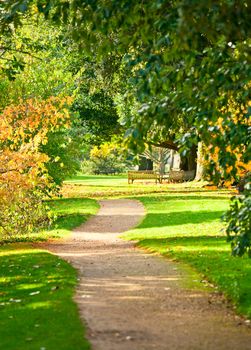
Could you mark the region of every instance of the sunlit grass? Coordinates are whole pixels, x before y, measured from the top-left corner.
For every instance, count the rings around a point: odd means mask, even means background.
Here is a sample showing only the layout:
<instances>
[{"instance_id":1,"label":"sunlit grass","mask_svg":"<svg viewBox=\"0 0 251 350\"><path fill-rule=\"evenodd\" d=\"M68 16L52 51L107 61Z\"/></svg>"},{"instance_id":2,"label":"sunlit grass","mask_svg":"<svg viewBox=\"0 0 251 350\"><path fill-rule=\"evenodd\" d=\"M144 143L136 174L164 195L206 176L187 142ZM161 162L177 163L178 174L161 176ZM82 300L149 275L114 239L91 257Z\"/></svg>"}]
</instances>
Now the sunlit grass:
<instances>
[{"instance_id":1,"label":"sunlit grass","mask_svg":"<svg viewBox=\"0 0 251 350\"><path fill-rule=\"evenodd\" d=\"M82 223L97 211L99 206L95 199L122 197L133 197L141 200L149 213L139 227L127 233L126 239L138 239L140 246L186 263L194 268L217 285L238 305L240 312L251 315L250 287L251 283L250 259L235 259L230 256L230 249L221 230L222 226L220 217L228 205L229 191L210 191L198 183L172 184L161 184L136 182L132 185L128 185L126 176L80 176L68 181L64 187L65 197L47 202L59 218L50 229L25 236L12 237L12 241L26 241L31 242L64 237L70 234L71 230ZM76 281L76 272L69 264L44 251L33 249L25 243L23 244L6 244L0 248L0 347L7 350L52 349L68 350L89 349L88 345L83 339L83 329L72 297Z\"/></svg>"},{"instance_id":2,"label":"sunlit grass","mask_svg":"<svg viewBox=\"0 0 251 350\"><path fill-rule=\"evenodd\" d=\"M236 258L232 257L229 243L226 242L226 237L223 231L223 224L221 221L221 216L228 207L228 197L215 196L216 192L213 194L189 194L179 193L179 195L144 196L139 198L144 205L147 211L147 215L141 224L136 228L126 233L123 237L126 239L138 240L138 246L153 252L157 252L163 255L181 262L185 263L194 268L201 274L201 279L206 279L212 283L230 299L231 299L236 306L239 312L246 315L251 319L251 259L246 257L240 258Z\"/></svg>"},{"instance_id":3,"label":"sunlit grass","mask_svg":"<svg viewBox=\"0 0 251 350\"><path fill-rule=\"evenodd\" d=\"M168 193L173 194L181 192L205 193L215 193L203 187L206 183L204 182L193 182L179 183L181 184L164 182L161 184L156 184L154 180L137 180L132 184L128 185L127 175L82 175L80 174L66 181L65 182L62 191L63 196L71 198L77 197L104 198L128 196L133 196L149 194L159 194L159 195ZM217 191L217 196L223 196L229 194L229 190L222 190L221 192Z\"/></svg>"},{"instance_id":4,"label":"sunlit grass","mask_svg":"<svg viewBox=\"0 0 251 350\"><path fill-rule=\"evenodd\" d=\"M0 348L7 350L60 349L61 350L80 350L89 349L89 344L83 339L83 326L80 321L76 305L73 302L72 298L77 280L76 272L69 264L55 256L43 250L33 249L26 244L13 244L0 247L0 281L1 285L0 294Z\"/></svg>"},{"instance_id":5,"label":"sunlit grass","mask_svg":"<svg viewBox=\"0 0 251 350\"><path fill-rule=\"evenodd\" d=\"M36 249L26 243L14 243L3 245L0 250L0 348L7 350L57 349L64 350L79 350L89 349L89 345L84 338L84 330L78 314L77 308L72 299L77 279L75 270L68 263L45 251ZM86 198L62 199L48 201L49 205L58 218L50 229L26 235L21 234L5 240L11 242L32 242L65 237L70 234L72 229L84 222L92 215L96 213L99 206L95 200Z\"/></svg>"},{"instance_id":6,"label":"sunlit grass","mask_svg":"<svg viewBox=\"0 0 251 350\"><path fill-rule=\"evenodd\" d=\"M21 242L30 242L45 241L52 238L61 238L65 237L70 234L72 229L80 225L87 220L90 216L95 214L99 207L98 203L94 199L84 198L59 198L47 202L52 211L57 217L56 221L49 227L47 229L33 232L34 233L25 234L21 233L18 235L7 237L1 240L2 243Z\"/></svg>"}]
</instances>

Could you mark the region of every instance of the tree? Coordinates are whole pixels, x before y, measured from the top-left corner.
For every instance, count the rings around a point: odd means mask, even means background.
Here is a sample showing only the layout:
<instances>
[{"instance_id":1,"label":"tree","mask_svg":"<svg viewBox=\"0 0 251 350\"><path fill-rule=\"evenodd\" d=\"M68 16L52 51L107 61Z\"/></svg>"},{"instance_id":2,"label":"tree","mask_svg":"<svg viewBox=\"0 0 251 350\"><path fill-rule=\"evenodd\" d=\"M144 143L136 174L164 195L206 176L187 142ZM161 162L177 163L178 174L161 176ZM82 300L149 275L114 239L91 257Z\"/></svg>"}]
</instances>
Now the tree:
<instances>
[{"instance_id":1,"label":"tree","mask_svg":"<svg viewBox=\"0 0 251 350\"><path fill-rule=\"evenodd\" d=\"M73 106L73 110L78 113L79 117L80 126L82 127L85 134L84 141L92 144L99 145L105 142L111 141L112 137L117 134L121 134L121 126L118 121L118 116L114 102L112 98L103 90L99 90L95 92L91 92L86 86L80 86Z\"/></svg>"},{"instance_id":2,"label":"tree","mask_svg":"<svg viewBox=\"0 0 251 350\"><path fill-rule=\"evenodd\" d=\"M99 146L94 146L90 152L90 160L92 164L92 171L96 174L106 174L120 173L126 170L126 160L122 150L119 145L113 142L114 143L104 143L98 147Z\"/></svg>"},{"instance_id":3,"label":"tree","mask_svg":"<svg viewBox=\"0 0 251 350\"><path fill-rule=\"evenodd\" d=\"M237 177L236 159L225 146L226 137L220 132L217 122L220 117L228 130L229 144L238 145L241 156L240 162L247 164L250 158L250 102L251 59L250 50L251 18L250 3L246 1L210 0L196 0L192 2L187 0L173 1L162 0L135 2L108 0L99 0L95 2L82 1L80 6L78 0L49 2L49 1L38 2L38 10L55 20L64 22L81 49L85 49L99 61L104 61L107 57L119 55L123 57L122 64L126 71L131 71L130 78L126 80L126 90L123 99L126 101L125 124L129 126L126 136L130 147L142 151L148 132L154 129L156 138L161 140L161 135L171 135L175 139L180 138L181 151L185 152L202 140L206 148L213 154L218 146L220 149L217 161L224 178ZM22 0L1 3L1 30L9 30L9 23L18 24L22 12L27 11ZM227 107L233 102L236 109L242 111L239 122L234 121L234 113ZM214 163L210 161L209 172L212 180L218 183L219 173L214 171ZM246 199L250 198L250 188L247 183L244 195ZM249 235L243 246L248 250L251 239ZM243 200L244 207L248 201Z\"/></svg>"},{"instance_id":4,"label":"tree","mask_svg":"<svg viewBox=\"0 0 251 350\"><path fill-rule=\"evenodd\" d=\"M67 95L73 95L76 90L77 71L74 75L70 70L71 62L75 57L68 52L66 45L66 39L63 39L63 30L59 28L54 28L40 16L31 13L30 17L22 19L22 25L13 32L11 39L11 49L6 51L2 54L2 58L12 59L14 54L17 60L21 60L23 64L22 70L17 70L11 78L6 73L5 59L3 64L1 94L2 98L0 110L11 104L18 104L21 98L23 100L34 99L45 100L52 96L57 96L64 99ZM71 128L48 132L47 143L40 146L40 151L48 156L49 161L45 165L50 176L57 185L61 185L63 180L67 177L73 175L80 167L79 163L81 144L81 139L78 133L73 130L80 127L76 113L71 113L72 119Z\"/></svg>"},{"instance_id":5,"label":"tree","mask_svg":"<svg viewBox=\"0 0 251 350\"><path fill-rule=\"evenodd\" d=\"M40 151L41 144L47 144L48 138L48 134L53 131L57 131L66 128L70 126L70 116L68 112L70 101L69 99L58 99L52 97L44 101L32 100L22 101L17 105L11 105L5 108L0 115L0 127L1 131L0 138L0 174L1 214L0 234L3 235L29 231L48 221L48 215L44 209L42 202L44 195L50 193L55 189L54 184L48 173L45 165L49 160L48 156Z\"/></svg>"},{"instance_id":6,"label":"tree","mask_svg":"<svg viewBox=\"0 0 251 350\"><path fill-rule=\"evenodd\" d=\"M167 162L167 161L170 157L170 150L166 148L161 147L157 147L153 146L153 147L146 149L143 154L145 157L152 160L155 165L156 163L159 174L162 175L165 173L165 166Z\"/></svg>"},{"instance_id":7,"label":"tree","mask_svg":"<svg viewBox=\"0 0 251 350\"><path fill-rule=\"evenodd\" d=\"M92 5L86 2L84 7L78 7L76 1L67 4L72 11L72 33L83 46L83 38L88 35L88 48L103 57L112 53L124 55L124 64L131 69L132 74L128 82L127 101L135 101L133 113L128 113L130 128L127 134L130 138L129 145L133 147L143 147L144 138L151 129L156 130L156 135L173 132L181 136L180 142L184 147L183 151L202 140L209 151L208 156L215 152L216 147L221 148L217 162L222 171L221 176L226 179L237 175L236 158L231 150L226 148L226 136L220 132L217 121L221 117L226 128L228 137L227 143L234 147L239 146L240 163L247 164L250 159L250 131L249 120L251 110L249 106L251 70L250 59L250 26L251 14L249 2L209 1L196 0L192 3L186 0L178 2L158 1L136 3L124 1L118 2L101 0ZM215 163L210 161L209 174L216 184L219 180L219 173L215 170ZM237 123L232 111L228 107L233 100L236 110L242 110ZM242 203L244 208L250 197L250 189L247 184ZM249 250L251 239L250 234L243 243L244 248L239 253ZM85 11L85 25L79 23L82 11ZM57 9L67 12L68 8L59 3ZM248 233L250 215L245 221ZM238 219L235 224L240 228ZM239 230L232 230L234 234ZM227 230L231 230L231 224Z\"/></svg>"}]
</instances>

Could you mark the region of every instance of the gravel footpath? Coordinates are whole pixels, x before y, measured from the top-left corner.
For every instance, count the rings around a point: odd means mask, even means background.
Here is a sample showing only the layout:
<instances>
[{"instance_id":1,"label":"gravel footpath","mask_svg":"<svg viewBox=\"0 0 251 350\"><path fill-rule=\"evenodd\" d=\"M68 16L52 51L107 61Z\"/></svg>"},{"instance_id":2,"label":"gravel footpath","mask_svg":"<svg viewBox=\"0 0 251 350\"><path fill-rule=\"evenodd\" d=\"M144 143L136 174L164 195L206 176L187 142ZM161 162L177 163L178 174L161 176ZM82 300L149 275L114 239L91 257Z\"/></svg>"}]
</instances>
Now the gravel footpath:
<instances>
[{"instance_id":1,"label":"gravel footpath","mask_svg":"<svg viewBox=\"0 0 251 350\"><path fill-rule=\"evenodd\" d=\"M134 247L132 242L126 242L118 238L118 234L123 232L135 226L143 219L145 212L141 202L134 200L118 199L120 200L100 200L101 207L97 215L73 231L72 235L68 240L51 242L46 248L70 262L79 271L79 284L77 288L75 299L78 305L81 317L87 328L87 337L92 345L92 350L169 350L184 349L199 350L238 349L242 350L251 349L251 330L242 319L236 316L224 299L206 291L183 288L182 280L189 278L188 272L182 271L176 264L161 257L145 253Z\"/></svg>"}]
</instances>

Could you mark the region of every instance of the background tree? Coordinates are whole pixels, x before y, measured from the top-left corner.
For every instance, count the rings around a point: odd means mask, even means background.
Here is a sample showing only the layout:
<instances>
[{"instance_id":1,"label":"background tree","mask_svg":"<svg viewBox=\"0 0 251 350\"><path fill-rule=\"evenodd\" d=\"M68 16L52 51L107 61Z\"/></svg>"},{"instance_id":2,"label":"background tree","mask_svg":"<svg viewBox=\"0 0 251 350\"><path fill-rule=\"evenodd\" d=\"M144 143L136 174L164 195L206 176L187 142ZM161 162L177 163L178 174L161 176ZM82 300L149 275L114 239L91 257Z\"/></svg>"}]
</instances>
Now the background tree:
<instances>
[{"instance_id":1,"label":"background tree","mask_svg":"<svg viewBox=\"0 0 251 350\"><path fill-rule=\"evenodd\" d=\"M47 99L51 96L56 96L63 98L69 95L73 95L76 90L76 85L77 73L74 75L69 68L70 63L73 58L68 51L67 42L69 45L69 40L64 39L63 32L60 28L53 28L50 24L45 22L41 15L35 15L33 11L29 17L23 19L21 24L12 35L12 45L15 49L15 54L12 49L3 53L3 57L11 59L13 55L23 62L22 70L17 70L11 78L6 74L5 63L2 72L2 83L1 95L4 96L0 107L4 108L10 104L18 104L20 99L25 100L33 98L43 100ZM80 148L81 140L78 133L73 130L79 127L77 116L72 114L73 122L70 129L53 130L47 134L47 143L39 145L41 152L47 155L49 160L45 165L49 174L54 180L57 185L60 185L65 178L75 173L79 168Z\"/></svg>"},{"instance_id":2,"label":"background tree","mask_svg":"<svg viewBox=\"0 0 251 350\"><path fill-rule=\"evenodd\" d=\"M124 151L118 143L112 142L108 143L106 142L99 146L95 146L91 149L90 154L90 158L88 162L88 165L91 173L98 174L112 174L125 172L128 166L129 162L124 152ZM87 166L87 163L84 165Z\"/></svg>"},{"instance_id":3,"label":"background tree","mask_svg":"<svg viewBox=\"0 0 251 350\"><path fill-rule=\"evenodd\" d=\"M128 113L130 126L127 134L130 138L129 146L134 147L141 147L148 132L158 126L163 133L173 131L176 137L178 124L179 126L180 142L184 147L184 151L201 140L210 151L209 156L219 146L220 152L217 161L225 179L237 177L236 158L231 150L225 147L225 138L217 125L219 117L223 118L223 122L230 131L228 135L231 146L238 145L241 156L240 161L247 165L250 157L249 107L250 93L249 85L251 76L250 61L250 6L249 2L209 1L196 1L192 3L186 0L178 2L160 1L133 3L122 1L118 4L111 0L107 2L100 1L92 5L86 2L84 7L79 7L75 1L68 4L72 12L70 27L75 38L84 46L84 37L88 36L88 44L86 48L102 57L118 53L124 55L124 63L132 73L128 82L131 88L127 90L127 104L134 98L136 113ZM232 100L237 108L243 110L238 123L233 121L234 117L228 107ZM215 171L214 163L210 161L209 176L217 183L219 179L219 173ZM67 12L67 7L59 3L55 10ZM244 251L250 247L250 235L244 242ZM245 199L250 196L250 190L246 185ZM85 18L85 23L80 23L80 18Z\"/></svg>"},{"instance_id":4,"label":"background tree","mask_svg":"<svg viewBox=\"0 0 251 350\"><path fill-rule=\"evenodd\" d=\"M170 151L171 153L170 149L165 148L161 147L157 147L153 146L153 147L146 149L143 153L143 155L147 158L152 160L154 164L157 168L158 171L162 176L165 172L165 167L167 163L167 162L171 156Z\"/></svg>"},{"instance_id":5,"label":"background tree","mask_svg":"<svg viewBox=\"0 0 251 350\"><path fill-rule=\"evenodd\" d=\"M230 145L238 145L238 150L241 155L240 162L247 164L250 158L250 128L249 124L250 112L250 80L251 76L250 53L251 12L249 2L203 0L171 2L166 0L135 2L108 0L100 0L93 3L84 0L80 6L78 0L64 1L57 0L52 4L50 0L37 1L37 9L58 22L65 22L75 41L99 62L105 61L112 56L122 56L121 64L130 75L126 82L126 89L124 98L125 119L128 130L126 134L129 147L142 151L147 134L152 130L156 130L156 136L159 140L161 134L173 135L175 140L179 137L184 152L202 140L209 151L208 156L215 153L216 147L220 148L219 156L217 160L219 168L223 169L222 174L225 179L237 177L236 158L230 148L225 147L225 139L216 122L221 117L228 131ZM1 31L8 31L11 24L18 25L22 14L32 2L20 1L1 2ZM212 180L219 182L219 174L215 170L214 162L210 161L209 174ZM232 111L227 107L233 102L237 110L243 109L236 124ZM250 198L250 176L247 174L247 183L244 195L245 199ZM243 252L249 250L251 239L250 232L245 239ZM229 232L238 233L238 229L233 231L229 225ZM243 199L244 208L247 202Z\"/></svg>"}]
</instances>

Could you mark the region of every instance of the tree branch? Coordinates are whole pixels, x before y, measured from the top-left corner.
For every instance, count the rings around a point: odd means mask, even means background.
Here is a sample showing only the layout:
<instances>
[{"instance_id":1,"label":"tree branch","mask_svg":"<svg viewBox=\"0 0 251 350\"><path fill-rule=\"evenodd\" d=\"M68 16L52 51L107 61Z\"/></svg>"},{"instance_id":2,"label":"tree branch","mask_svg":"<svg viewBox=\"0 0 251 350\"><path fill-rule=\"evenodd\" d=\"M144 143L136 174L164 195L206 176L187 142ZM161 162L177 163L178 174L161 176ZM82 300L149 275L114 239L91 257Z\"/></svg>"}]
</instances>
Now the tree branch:
<instances>
[{"instance_id":1,"label":"tree branch","mask_svg":"<svg viewBox=\"0 0 251 350\"><path fill-rule=\"evenodd\" d=\"M151 145L158 147L171 149L177 151L179 151L179 147L174 142L170 140L167 140L159 143L151 142L147 142Z\"/></svg>"},{"instance_id":2,"label":"tree branch","mask_svg":"<svg viewBox=\"0 0 251 350\"><path fill-rule=\"evenodd\" d=\"M28 51L19 49L9 48L11 47L0 46L0 50L4 50L5 52L8 51L12 52L16 52L28 55L32 57L42 61L42 58L38 57L39 56L34 55Z\"/></svg>"}]
</instances>

